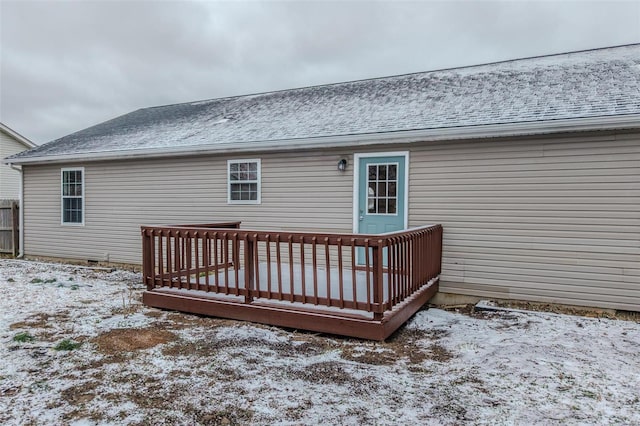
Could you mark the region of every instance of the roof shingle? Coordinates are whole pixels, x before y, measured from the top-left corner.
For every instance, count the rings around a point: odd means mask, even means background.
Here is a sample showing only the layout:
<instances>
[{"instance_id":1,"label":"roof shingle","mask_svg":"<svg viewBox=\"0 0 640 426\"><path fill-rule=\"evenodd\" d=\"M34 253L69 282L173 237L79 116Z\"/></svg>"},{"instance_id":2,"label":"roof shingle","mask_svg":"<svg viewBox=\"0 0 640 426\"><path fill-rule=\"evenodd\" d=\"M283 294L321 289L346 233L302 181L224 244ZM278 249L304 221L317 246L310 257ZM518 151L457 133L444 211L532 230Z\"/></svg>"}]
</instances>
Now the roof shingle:
<instances>
[{"instance_id":1,"label":"roof shingle","mask_svg":"<svg viewBox=\"0 0 640 426\"><path fill-rule=\"evenodd\" d=\"M640 44L501 62L490 64L342 83L141 109L58 139L16 156L21 158L94 153L123 152L134 150L183 147L187 149L207 145L225 146L250 142L272 143L279 140L299 139L473 126L640 114Z\"/></svg>"}]
</instances>

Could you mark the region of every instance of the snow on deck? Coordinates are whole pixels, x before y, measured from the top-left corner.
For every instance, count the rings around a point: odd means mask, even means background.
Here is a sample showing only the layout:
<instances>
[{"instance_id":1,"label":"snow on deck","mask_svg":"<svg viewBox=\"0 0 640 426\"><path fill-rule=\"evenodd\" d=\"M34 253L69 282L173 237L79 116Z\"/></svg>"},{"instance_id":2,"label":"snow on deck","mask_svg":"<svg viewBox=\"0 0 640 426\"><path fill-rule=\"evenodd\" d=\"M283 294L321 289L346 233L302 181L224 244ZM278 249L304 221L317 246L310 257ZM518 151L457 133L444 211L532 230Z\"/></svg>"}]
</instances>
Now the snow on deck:
<instances>
[{"instance_id":1,"label":"snow on deck","mask_svg":"<svg viewBox=\"0 0 640 426\"><path fill-rule=\"evenodd\" d=\"M291 280L290 264L281 263L281 271L279 275L276 262L269 264L260 261L256 283L256 289L263 291L270 291L274 293L291 294L292 288L295 295L315 296L314 277L317 284L317 297L324 298L340 299L340 271L336 268L331 268L328 274L326 269L317 268L315 278L313 273L313 269L308 266L302 270L302 265L298 263L291 264L293 272L293 286ZM373 277L369 272L369 294L367 290L367 272L359 270L355 270L355 299L354 295L354 276L351 269L343 269L342 274L343 283L342 292L342 299L348 302L355 301L365 303L373 303ZM359 310L348 309L276 300L276 294L273 299L255 297L256 302L260 302L285 306L290 306L310 308L312 305L315 310L353 315L358 315L369 318L373 315ZM155 289L155 291L185 295L196 295L203 297L214 295L218 298L244 302L244 298L240 298L231 294L215 293L164 287ZM237 287L235 272L232 268L226 271L222 270L218 272L218 281L220 285L226 284L230 293ZM383 274L383 303L388 302L388 274ZM245 289L245 271L241 267L238 271L238 289ZM209 276L209 286L213 292L215 281L215 273ZM205 284L205 277L200 277L200 285ZM303 272L305 280L303 292ZM271 278L270 287L268 279L269 274ZM192 277L192 285L196 279Z\"/></svg>"},{"instance_id":2,"label":"snow on deck","mask_svg":"<svg viewBox=\"0 0 640 426\"><path fill-rule=\"evenodd\" d=\"M314 279L317 286L317 297L323 297L340 298L340 270L332 267L327 274L327 269L317 268L315 278L312 268L307 265L302 271L302 265L298 263L290 264L282 263L280 275L278 272L277 263L273 261L270 266L265 262L260 262L256 283L256 290L278 292L281 286L282 293L292 293L291 268L293 272L293 293L297 295L315 296ZM367 302L367 272L359 270L355 270L355 300L359 302ZM342 272L343 287L342 296L345 301L354 301L354 284L352 270L344 268ZM383 273L383 302L388 300L388 275ZM228 272L228 287L236 289L235 273L231 268ZM239 289L245 289L244 269L240 267L238 273ZM371 299L373 292L373 280L372 273L369 273L369 292ZM226 278L224 270L218 272L219 283L224 283ZM215 284L215 274L211 274L209 280L210 285ZM304 293L303 290L303 273L304 275ZM270 276L271 280L270 287L268 277ZM201 277L201 283L205 279Z\"/></svg>"}]
</instances>

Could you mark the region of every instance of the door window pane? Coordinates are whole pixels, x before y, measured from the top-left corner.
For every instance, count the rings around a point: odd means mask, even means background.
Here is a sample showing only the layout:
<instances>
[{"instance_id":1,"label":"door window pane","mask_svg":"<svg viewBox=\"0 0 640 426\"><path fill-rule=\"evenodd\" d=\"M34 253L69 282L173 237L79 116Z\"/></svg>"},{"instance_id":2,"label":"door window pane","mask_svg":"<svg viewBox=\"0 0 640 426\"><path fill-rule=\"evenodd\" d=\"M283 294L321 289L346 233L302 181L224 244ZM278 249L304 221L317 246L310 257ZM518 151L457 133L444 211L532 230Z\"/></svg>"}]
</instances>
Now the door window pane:
<instances>
[{"instance_id":1,"label":"door window pane","mask_svg":"<svg viewBox=\"0 0 640 426\"><path fill-rule=\"evenodd\" d=\"M397 165L395 164L391 164L393 165L389 165L388 170L388 179L391 180L395 180L397 179L396 174L397 176Z\"/></svg>"},{"instance_id":2,"label":"door window pane","mask_svg":"<svg viewBox=\"0 0 640 426\"><path fill-rule=\"evenodd\" d=\"M396 199L394 198L389 198L387 206L388 212L390 214L397 214L396 205Z\"/></svg>"},{"instance_id":3,"label":"door window pane","mask_svg":"<svg viewBox=\"0 0 640 426\"><path fill-rule=\"evenodd\" d=\"M397 214L397 163L392 164L369 164L367 172L368 181L367 182L367 214Z\"/></svg>"}]
</instances>

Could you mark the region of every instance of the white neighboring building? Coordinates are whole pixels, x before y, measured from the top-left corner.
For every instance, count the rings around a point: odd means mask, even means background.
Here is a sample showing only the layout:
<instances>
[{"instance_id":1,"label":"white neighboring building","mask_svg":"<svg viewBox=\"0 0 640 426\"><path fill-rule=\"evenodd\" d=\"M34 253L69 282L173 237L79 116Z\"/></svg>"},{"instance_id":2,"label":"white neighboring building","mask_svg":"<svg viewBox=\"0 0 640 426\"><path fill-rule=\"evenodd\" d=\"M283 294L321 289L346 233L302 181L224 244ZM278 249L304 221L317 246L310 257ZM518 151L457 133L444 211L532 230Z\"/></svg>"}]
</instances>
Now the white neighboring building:
<instances>
[{"instance_id":1,"label":"white neighboring building","mask_svg":"<svg viewBox=\"0 0 640 426\"><path fill-rule=\"evenodd\" d=\"M10 156L35 147L36 145L28 139L13 130L0 122L0 159ZM20 193L20 172L5 164L0 163L0 199L19 199Z\"/></svg>"}]
</instances>

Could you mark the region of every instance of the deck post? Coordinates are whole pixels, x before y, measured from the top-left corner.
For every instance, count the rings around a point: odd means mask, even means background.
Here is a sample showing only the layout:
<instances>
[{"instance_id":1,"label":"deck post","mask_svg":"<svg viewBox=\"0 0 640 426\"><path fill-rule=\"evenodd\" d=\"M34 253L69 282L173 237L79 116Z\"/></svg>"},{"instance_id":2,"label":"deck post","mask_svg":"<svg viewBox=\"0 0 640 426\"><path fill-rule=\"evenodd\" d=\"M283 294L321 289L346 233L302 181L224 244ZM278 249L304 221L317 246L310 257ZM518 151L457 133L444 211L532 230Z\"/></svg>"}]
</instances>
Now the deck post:
<instances>
[{"instance_id":1,"label":"deck post","mask_svg":"<svg viewBox=\"0 0 640 426\"><path fill-rule=\"evenodd\" d=\"M434 257L437 262L437 267L434 275L440 276L439 275L441 274L442 262L443 235L443 229L441 225L438 225L436 229L438 234L437 241L437 256Z\"/></svg>"},{"instance_id":2,"label":"deck post","mask_svg":"<svg viewBox=\"0 0 640 426\"><path fill-rule=\"evenodd\" d=\"M375 245L372 246L373 270L373 300L375 308L374 313L374 320L379 321L383 318L384 307L383 306L383 248L382 250L383 240L378 240Z\"/></svg>"},{"instance_id":3,"label":"deck post","mask_svg":"<svg viewBox=\"0 0 640 426\"><path fill-rule=\"evenodd\" d=\"M232 247L232 260L234 268L238 268L240 264L239 242L235 239L235 243ZM240 223L242 222L232 222L228 227L232 229L240 229Z\"/></svg>"},{"instance_id":4,"label":"deck post","mask_svg":"<svg viewBox=\"0 0 640 426\"><path fill-rule=\"evenodd\" d=\"M151 276L151 258L154 254L151 251L150 237L151 239L154 236L150 236L150 231L144 228L143 227L142 231L143 265L143 280L147 287L147 290L152 290L153 288Z\"/></svg>"},{"instance_id":5,"label":"deck post","mask_svg":"<svg viewBox=\"0 0 640 426\"><path fill-rule=\"evenodd\" d=\"M255 284L254 252L254 246L255 242L247 233L244 238L244 266L245 296L245 303L252 303L253 299L253 291ZM238 286L238 283L235 284Z\"/></svg>"}]
</instances>

